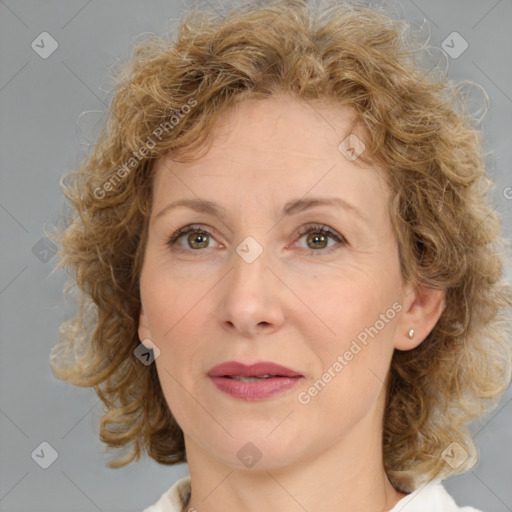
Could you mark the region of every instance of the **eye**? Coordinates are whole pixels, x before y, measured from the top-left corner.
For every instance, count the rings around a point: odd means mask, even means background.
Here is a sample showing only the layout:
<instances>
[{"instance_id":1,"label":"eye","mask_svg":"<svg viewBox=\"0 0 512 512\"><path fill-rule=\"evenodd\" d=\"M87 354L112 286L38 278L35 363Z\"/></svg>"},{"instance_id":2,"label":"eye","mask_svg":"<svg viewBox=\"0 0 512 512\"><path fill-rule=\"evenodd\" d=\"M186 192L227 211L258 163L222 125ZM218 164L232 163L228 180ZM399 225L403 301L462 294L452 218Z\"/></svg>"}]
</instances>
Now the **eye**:
<instances>
[{"instance_id":1,"label":"eye","mask_svg":"<svg viewBox=\"0 0 512 512\"><path fill-rule=\"evenodd\" d=\"M336 247L328 246L329 238L342 246L347 244L347 242L345 238L326 226L322 225L310 225L300 229L298 234L300 238L306 237L306 243L309 246L304 249L309 251L310 254L318 255L319 251L323 249L328 249L327 251L323 251L323 253L329 253L336 249Z\"/></svg>"},{"instance_id":2,"label":"eye","mask_svg":"<svg viewBox=\"0 0 512 512\"><path fill-rule=\"evenodd\" d=\"M317 255L322 249L329 249L321 252L325 253L329 253L337 247L328 246L329 239L336 241L338 245L345 246L347 242L344 237L326 226L319 224L305 226L298 231L299 239L306 236L306 244L311 244L303 249L309 251L309 253ZM191 249L194 251L210 248L209 244L213 237L209 232L196 225L187 225L173 233L167 243L171 247L178 245L178 250L182 250L187 251ZM179 243L182 238L185 242L186 246Z\"/></svg>"},{"instance_id":3,"label":"eye","mask_svg":"<svg viewBox=\"0 0 512 512\"><path fill-rule=\"evenodd\" d=\"M207 231L198 226L191 225L187 225L172 234L168 242L168 246L174 246L182 237L187 245L185 246L178 244L179 248L185 250L190 249L195 250L207 248L211 239L212 235Z\"/></svg>"}]
</instances>

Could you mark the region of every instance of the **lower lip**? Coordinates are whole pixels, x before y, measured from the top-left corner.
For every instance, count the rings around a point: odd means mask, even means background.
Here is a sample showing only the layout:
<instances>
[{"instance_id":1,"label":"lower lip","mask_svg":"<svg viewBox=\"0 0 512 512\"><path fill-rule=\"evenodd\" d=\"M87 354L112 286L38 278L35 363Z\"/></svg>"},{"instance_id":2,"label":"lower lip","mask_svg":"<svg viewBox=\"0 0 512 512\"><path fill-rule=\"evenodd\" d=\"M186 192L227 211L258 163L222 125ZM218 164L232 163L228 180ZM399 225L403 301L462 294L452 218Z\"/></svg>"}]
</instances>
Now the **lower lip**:
<instances>
[{"instance_id":1,"label":"lower lip","mask_svg":"<svg viewBox=\"0 0 512 512\"><path fill-rule=\"evenodd\" d=\"M266 399L290 389L294 387L304 377L272 377L262 380L250 382L245 382L225 377L210 377L211 380L219 390L234 397L248 401L254 401Z\"/></svg>"}]
</instances>

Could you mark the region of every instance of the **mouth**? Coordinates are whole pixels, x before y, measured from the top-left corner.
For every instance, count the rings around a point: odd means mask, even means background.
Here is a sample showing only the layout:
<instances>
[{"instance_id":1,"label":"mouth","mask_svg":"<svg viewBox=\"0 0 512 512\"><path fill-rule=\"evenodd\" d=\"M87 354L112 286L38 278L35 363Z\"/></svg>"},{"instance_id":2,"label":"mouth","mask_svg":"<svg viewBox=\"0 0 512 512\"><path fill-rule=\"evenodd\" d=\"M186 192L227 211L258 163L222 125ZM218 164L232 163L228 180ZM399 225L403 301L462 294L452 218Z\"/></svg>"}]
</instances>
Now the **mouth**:
<instances>
[{"instance_id":1,"label":"mouth","mask_svg":"<svg viewBox=\"0 0 512 512\"><path fill-rule=\"evenodd\" d=\"M250 401L267 399L292 388L304 377L301 373L292 369L270 362L262 362L250 365L246 365L242 363L231 361L216 366L207 373L209 377L218 390L235 398Z\"/></svg>"},{"instance_id":2,"label":"mouth","mask_svg":"<svg viewBox=\"0 0 512 512\"><path fill-rule=\"evenodd\" d=\"M236 375L234 376L224 376L224 377L228 378L242 382L255 382L257 381L269 379L270 378L281 377L283 376L277 375L272 375L250 376L242 376Z\"/></svg>"},{"instance_id":3,"label":"mouth","mask_svg":"<svg viewBox=\"0 0 512 512\"><path fill-rule=\"evenodd\" d=\"M255 379L260 380L275 377L304 377L301 373L290 368L271 362L261 362L249 365L244 364L236 361L230 361L217 365L209 370L208 376L213 377L225 377L240 380L245 378L250 379Z\"/></svg>"}]
</instances>

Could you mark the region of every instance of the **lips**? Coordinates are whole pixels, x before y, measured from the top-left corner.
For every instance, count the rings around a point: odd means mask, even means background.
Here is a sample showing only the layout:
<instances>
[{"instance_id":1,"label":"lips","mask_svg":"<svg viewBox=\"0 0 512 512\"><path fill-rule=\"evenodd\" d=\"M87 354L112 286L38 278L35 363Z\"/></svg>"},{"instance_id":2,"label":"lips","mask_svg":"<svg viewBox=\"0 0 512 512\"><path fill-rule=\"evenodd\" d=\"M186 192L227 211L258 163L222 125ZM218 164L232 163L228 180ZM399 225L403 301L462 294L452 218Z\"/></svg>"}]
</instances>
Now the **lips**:
<instances>
[{"instance_id":1,"label":"lips","mask_svg":"<svg viewBox=\"0 0 512 512\"><path fill-rule=\"evenodd\" d=\"M226 377L230 378L237 377L259 377L263 378L276 377L302 377L303 375L299 372L272 362L261 362L251 365L247 365L234 361L230 361L218 365L214 367L208 372L208 376L213 377Z\"/></svg>"},{"instance_id":2,"label":"lips","mask_svg":"<svg viewBox=\"0 0 512 512\"><path fill-rule=\"evenodd\" d=\"M247 365L237 362L231 361L213 367L207 374L218 390L234 398L249 401L259 401L269 399L295 387L304 377L301 373L278 364L270 362L262 362L251 365Z\"/></svg>"}]
</instances>

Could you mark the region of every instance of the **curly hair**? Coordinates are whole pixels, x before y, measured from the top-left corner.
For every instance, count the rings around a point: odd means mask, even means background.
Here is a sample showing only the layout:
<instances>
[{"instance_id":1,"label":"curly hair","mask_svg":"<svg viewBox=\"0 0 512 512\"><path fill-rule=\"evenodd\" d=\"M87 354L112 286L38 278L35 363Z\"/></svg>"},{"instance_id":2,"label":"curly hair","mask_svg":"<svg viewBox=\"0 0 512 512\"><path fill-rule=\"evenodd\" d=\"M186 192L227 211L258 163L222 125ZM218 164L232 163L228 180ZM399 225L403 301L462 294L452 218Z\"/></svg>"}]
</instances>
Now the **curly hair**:
<instances>
[{"instance_id":1,"label":"curly hair","mask_svg":"<svg viewBox=\"0 0 512 512\"><path fill-rule=\"evenodd\" d=\"M464 100L459 83L433 77L420 61L421 54L431 48L416 37L409 22L358 4L329 4L314 14L303 0L282 0L232 7L222 15L206 11L189 10L180 22L176 39L149 36L137 44L132 59L120 69L107 121L90 154L60 182L72 214L51 236L59 245L60 264L76 278L67 288L80 292L76 316L62 323L60 342L53 348L49 359L55 376L79 386L93 387L105 405L99 438L110 447L129 447L131 453L107 465L121 468L145 452L162 465L187 462L183 434L166 403L154 364L145 366L134 355L138 342L138 318L141 306L139 282L151 208L153 165L157 158L171 154L186 159L198 158L208 150L212 129L222 113L244 99L286 94L300 101L323 100L352 107L365 134L366 149L359 160L384 167L391 192L389 211L398 244L402 276L415 284L445 290L445 309L433 330L417 348L406 351L395 350L388 376L383 428L383 465L390 480L398 490L411 491L423 480L465 472L476 462L474 442L469 431L469 423L497 404L511 380L510 311L512 304L512 288L504 281L505 241L501 236L500 218L490 205L488 194L492 184L486 168L482 136ZM458 469L446 465L440 454L454 441L471 455Z\"/></svg>"}]
</instances>

